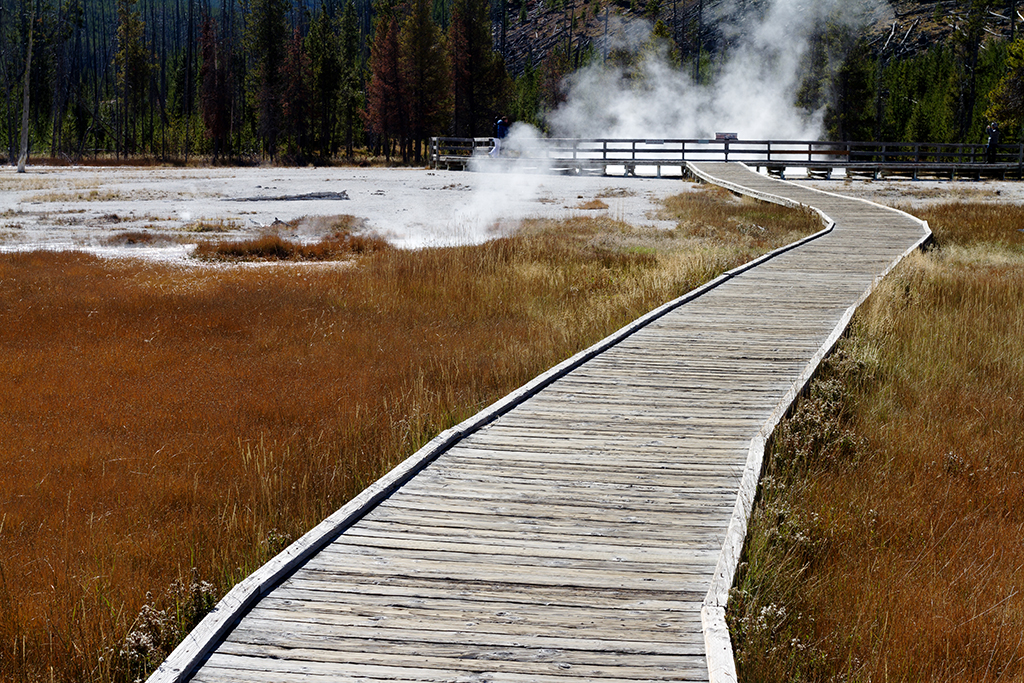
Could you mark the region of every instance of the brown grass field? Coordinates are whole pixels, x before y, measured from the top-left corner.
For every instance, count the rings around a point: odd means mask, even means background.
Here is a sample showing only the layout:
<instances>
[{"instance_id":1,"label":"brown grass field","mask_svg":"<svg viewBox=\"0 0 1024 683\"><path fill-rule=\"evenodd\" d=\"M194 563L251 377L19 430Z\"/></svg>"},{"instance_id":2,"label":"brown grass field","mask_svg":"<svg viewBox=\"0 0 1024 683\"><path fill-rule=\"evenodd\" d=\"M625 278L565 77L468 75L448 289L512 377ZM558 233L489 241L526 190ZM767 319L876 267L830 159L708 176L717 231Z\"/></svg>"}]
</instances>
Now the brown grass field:
<instances>
[{"instance_id":1,"label":"brown grass field","mask_svg":"<svg viewBox=\"0 0 1024 683\"><path fill-rule=\"evenodd\" d=\"M641 314L727 269L820 227L814 218L707 190L683 194L664 209L680 226L669 232L635 229L605 217L527 224L517 235L478 246L410 251L379 249L341 262L182 266L100 259L78 253L34 253L0 256L0 461L4 475L0 511L0 681L129 681L145 675L226 590L433 436Z\"/></svg>"},{"instance_id":2,"label":"brown grass field","mask_svg":"<svg viewBox=\"0 0 1024 683\"><path fill-rule=\"evenodd\" d=\"M905 261L876 291L855 318L852 329L789 420L780 428L759 496L729 611L741 681L1024 681L1024 208L1010 205L953 204L916 212L933 227L938 248Z\"/></svg>"}]
</instances>

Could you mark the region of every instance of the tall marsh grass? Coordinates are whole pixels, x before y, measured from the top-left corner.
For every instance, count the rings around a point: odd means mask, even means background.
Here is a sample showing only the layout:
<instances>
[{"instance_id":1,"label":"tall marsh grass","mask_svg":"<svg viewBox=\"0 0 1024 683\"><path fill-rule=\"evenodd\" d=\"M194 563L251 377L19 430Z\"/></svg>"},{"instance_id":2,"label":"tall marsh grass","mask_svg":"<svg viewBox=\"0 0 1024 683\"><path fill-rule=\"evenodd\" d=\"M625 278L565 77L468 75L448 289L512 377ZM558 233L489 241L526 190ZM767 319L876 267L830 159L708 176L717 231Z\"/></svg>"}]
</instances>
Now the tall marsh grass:
<instances>
[{"instance_id":1,"label":"tall marsh grass","mask_svg":"<svg viewBox=\"0 0 1024 683\"><path fill-rule=\"evenodd\" d=\"M741 680L950 681L1024 681L1024 231L1024 208L955 204L919 212L934 228L938 248L910 258L886 280L855 317L852 329L788 421L780 427L762 485L729 610Z\"/></svg>"},{"instance_id":2,"label":"tall marsh grass","mask_svg":"<svg viewBox=\"0 0 1024 683\"><path fill-rule=\"evenodd\" d=\"M820 227L806 216L794 223L781 211L776 222L752 236L732 225L733 239L707 240L680 230L661 232L636 229L604 217L530 223L514 236L473 247L368 251L344 266L288 263L255 267L186 267L103 260L75 252L0 255L0 465L4 474L0 511L0 679L7 681L127 681L146 675L220 595L439 431L462 420L564 358L654 307L757 254ZM730 199L726 203L736 216L760 208Z\"/></svg>"}]
</instances>

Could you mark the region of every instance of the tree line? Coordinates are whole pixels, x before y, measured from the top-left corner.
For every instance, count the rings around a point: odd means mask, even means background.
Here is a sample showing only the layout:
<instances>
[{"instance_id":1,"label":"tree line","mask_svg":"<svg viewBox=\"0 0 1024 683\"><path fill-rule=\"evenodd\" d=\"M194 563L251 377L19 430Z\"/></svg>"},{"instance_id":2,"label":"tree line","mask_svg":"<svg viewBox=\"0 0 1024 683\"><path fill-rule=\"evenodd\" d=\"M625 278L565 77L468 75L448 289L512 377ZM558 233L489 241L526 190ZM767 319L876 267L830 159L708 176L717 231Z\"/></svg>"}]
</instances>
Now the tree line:
<instances>
[{"instance_id":1,"label":"tree line","mask_svg":"<svg viewBox=\"0 0 1024 683\"><path fill-rule=\"evenodd\" d=\"M998 120L1004 130L1003 141L1020 140L1024 109L1022 98L1024 43L1018 38L1017 23L1020 19L1016 0L967 0L953 3L935 3L932 20L950 28L949 36L922 49L908 50L895 30L887 36L877 36L873 45L868 38L848 28L826 22L815 36L807 59L807 75L796 101L811 111L824 106L826 137L833 140L868 141L910 141L952 143L975 143L984 141L987 123Z\"/></svg>"},{"instance_id":2,"label":"tree line","mask_svg":"<svg viewBox=\"0 0 1024 683\"><path fill-rule=\"evenodd\" d=\"M297 0L147 0L1 0L0 7L0 139L10 163L18 157L21 130L27 130L34 155L78 159L92 155L170 159L201 155L238 161L263 157L301 163L353 155L355 147L366 144L373 153L419 157L425 138L448 131L463 135L487 135L490 121L507 101L510 81L500 57L493 51L489 0L375 0L324 0L312 8Z\"/></svg>"},{"instance_id":3,"label":"tree line","mask_svg":"<svg viewBox=\"0 0 1024 683\"><path fill-rule=\"evenodd\" d=\"M292 163L322 163L357 152L420 162L429 136L447 134L465 137L489 135L498 114L543 125L543 112L559 104L561 77L601 57L577 26L575 5L544 0L0 0L0 142L12 164L28 149L33 155L76 160L92 156L186 161L196 155L239 163L267 158ZM909 50L894 32L884 42L834 20L822 22L805 57L803 85L794 97L808 111L825 110L826 136L832 139L978 142L989 118L1004 123L1004 141L1020 135L1024 49L1013 43L1018 13L1016 0L960 0L935 4L936 19L953 27L949 37L923 49ZM676 21L676 2L671 4L671 30L660 18L669 5L635 0L613 4L616 10L649 17L682 77L693 69L704 80L714 79L715 61L727 57L727 50L705 52L698 37L697 58L686 65L677 57L685 46L678 22L701 21L704 2L684 2ZM502 55L507 31L526 21L530 3L555 11L570 10L573 20L562 22L569 40L556 42L543 54L516 55L518 74L510 74ZM588 0L587 11L598 17L600 0Z\"/></svg>"}]
</instances>

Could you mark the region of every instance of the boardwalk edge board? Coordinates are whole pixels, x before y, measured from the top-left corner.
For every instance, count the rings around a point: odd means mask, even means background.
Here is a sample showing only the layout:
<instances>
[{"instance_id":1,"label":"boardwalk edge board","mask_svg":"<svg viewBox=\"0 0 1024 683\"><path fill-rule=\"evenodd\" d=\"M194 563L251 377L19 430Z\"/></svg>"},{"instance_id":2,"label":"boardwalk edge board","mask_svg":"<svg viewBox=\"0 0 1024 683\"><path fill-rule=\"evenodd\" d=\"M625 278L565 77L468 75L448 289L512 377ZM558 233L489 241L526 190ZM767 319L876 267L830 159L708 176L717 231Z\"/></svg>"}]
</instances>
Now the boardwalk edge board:
<instances>
[{"instance_id":1,"label":"boardwalk edge board","mask_svg":"<svg viewBox=\"0 0 1024 683\"><path fill-rule=\"evenodd\" d=\"M856 311L874 290L879 282L903 260L931 240L932 234L927 222L901 211L863 199L851 198L812 188L813 192L865 202L913 219L921 225L924 235L894 260L886 268L845 312L835 327L751 441L747 459L733 514L710 588L701 609L701 616L710 683L734 683L738 680L726 614L729 594L740 558L769 440L776 427L801 393L806 389L824 359L828 356L848 327ZM711 174L689 163L689 172L700 179L765 201L787 205L806 206L793 201L716 178ZM813 207L829 225L836 225L825 213ZM791 184L805 190L810 188L784 180L772 179L776 182Z\"/></svg>"},{"instance_id":2,"label":"boardwalk edge board","mask_svg":"<svg viewBox=\"0 0 1024 683\"><path fill-rule=\"evenodd\" d=\"M149 677L148 683L176 683L187 680L238 622L258 601L370 511L456 443L508 412L558 379L660 318L739 275L779 255L795 249L832 232L836 224L818 210L825 226L822 230L724 273L705 284L653 310L588 348L567 359L458 425L442 432L428 443L231 589ZM775 196L767 201L802 206Z\"/></svg>"}]
</instances>

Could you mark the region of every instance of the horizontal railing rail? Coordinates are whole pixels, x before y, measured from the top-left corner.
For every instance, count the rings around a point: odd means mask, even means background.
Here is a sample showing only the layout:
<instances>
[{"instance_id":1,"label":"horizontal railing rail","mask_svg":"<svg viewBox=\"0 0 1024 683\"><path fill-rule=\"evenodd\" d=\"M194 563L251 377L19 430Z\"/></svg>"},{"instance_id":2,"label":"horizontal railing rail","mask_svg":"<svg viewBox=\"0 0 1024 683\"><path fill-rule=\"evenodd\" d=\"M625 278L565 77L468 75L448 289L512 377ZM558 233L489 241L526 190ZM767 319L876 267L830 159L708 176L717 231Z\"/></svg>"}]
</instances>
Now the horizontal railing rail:
<instances>
[{"instance_id":1,"label":"horizontal railing rail","mask_svg":"<svg viewBox=\"0 0 1024 683\"><path fill-rule=\"evenodd\" d=\"M553 168L595 169L619 166L630 172L637 166L683 166L687 162L740 161L751 165L782 168L795 166L839 168L873 167L912 168L916 166L997 168L1020 171L1024 165L1024 144L1001 144L990 150L986 144L780 140L698 139L541 138L525 141L512 139L503 146L503 157L549 165ZM431 166L436 167L466 166L473 157L486 155L493 147L493 138L468 138L436 137L431 139Z\"/></svg>"}]
</instances>

